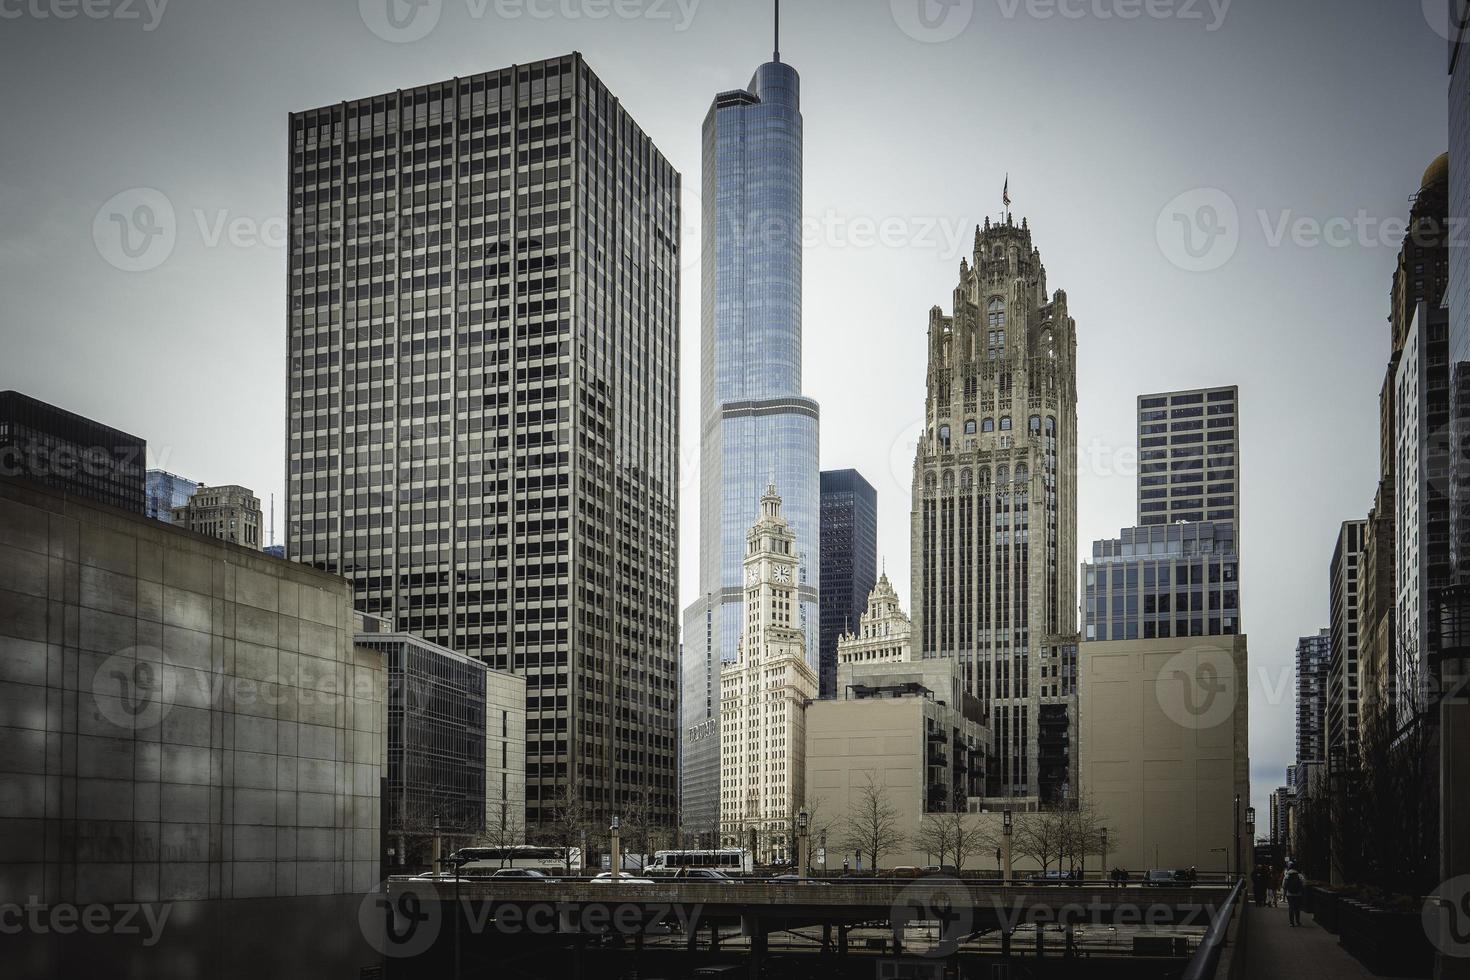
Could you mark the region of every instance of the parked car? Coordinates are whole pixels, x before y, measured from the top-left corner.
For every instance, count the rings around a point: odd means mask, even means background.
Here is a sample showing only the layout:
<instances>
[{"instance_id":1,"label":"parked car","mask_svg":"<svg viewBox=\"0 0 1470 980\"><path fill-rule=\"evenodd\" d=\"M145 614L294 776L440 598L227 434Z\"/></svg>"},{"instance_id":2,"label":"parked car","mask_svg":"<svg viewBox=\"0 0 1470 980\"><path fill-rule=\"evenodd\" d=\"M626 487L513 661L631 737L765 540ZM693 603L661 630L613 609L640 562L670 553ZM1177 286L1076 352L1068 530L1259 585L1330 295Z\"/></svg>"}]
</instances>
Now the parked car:
<instances>
[{"instance_id":1,"label":"parked car","mask_svg":"<svg viewBox=\"0 0 1470 980\"><path fill-rule=\"evenodd\" d=\"M1177 883L1177 871L1170 869L1151 869L1145 873L1143 881L1144 886L1163 887L1172 886Z\"/></svg>"},{"instance_id":2,"label":"parked car","mask_svg":"<svg viewBox=\"0 0 1470 980\"><path fill-rule=\"evenodd\" d=\"M603 872L591 879L591 883L601 883L605 884L614 883L621 885L652 885L656 882L651 878L633 876L622 872L617 879L613 879L611 872Z\"/></svg>"},{"instance_id":3,"label":"parked car","mask_svg":"<svg viewBox=\"0 0 1470 980\"><path fill-rule=\"evenodd\" d=\"M923 873L920 868L913 866L898 866L888 871L886 877L901 878L916 878L921 877Z\"/></svg>"},{"instance_id":4,"label":"parked car","mask_svg":"<svg viewBox=\"0 0 1470 980\"><path fill-rule=\"evenodd\" d=\"M1069 879L1065 872L1057 871L1047 871L1043 873L1033 873L1027 878L1027 882L1032 885L1043 886L1061 885L1066 884Z\"/></svg>"},{"instance_id":5,"label":"parked car","mask_svg":"<svg viewBox=\"0 0 1470 980\"><path fill-rule=\"evenodd\" d=\"M714 869L702 869L682 868L670 877L679 880L687 881L720 882L728 884L734 884L736 879L720 870Z\"/></svg>"},{"instance_id":6,"label":"parked car","mask_svg":"<svg viewBox=\"0 0 1470 980\"><path fill-rule=\"evenodd\" d=\"M487 877L493 879L504 880L509 879L514 880L538 882L551 884L558 883L558 879L553 879L538 869L526 868L499 868Z\"/></svg>"}]
</instances>

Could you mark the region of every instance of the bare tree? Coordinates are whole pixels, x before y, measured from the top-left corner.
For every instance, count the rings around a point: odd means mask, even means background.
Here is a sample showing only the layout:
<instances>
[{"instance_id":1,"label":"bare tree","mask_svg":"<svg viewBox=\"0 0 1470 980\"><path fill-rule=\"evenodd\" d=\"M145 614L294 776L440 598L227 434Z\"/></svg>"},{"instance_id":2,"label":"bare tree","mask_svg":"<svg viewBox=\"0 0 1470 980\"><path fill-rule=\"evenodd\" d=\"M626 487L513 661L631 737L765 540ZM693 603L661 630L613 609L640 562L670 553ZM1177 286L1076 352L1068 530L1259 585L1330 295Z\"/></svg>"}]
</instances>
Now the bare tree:
<instances>
[{"instance_id":1,"label":"bare tree","mask_svg":"<svg viewBox=\"0 0 1470 980\"><path fill-rule=\"evenodd\" d=\"M1058 818L1060 841L1058 851L1060 856L1059 867L1064 863L1071 869L1084 868L1088 855L1101 854L1103 839L1103 824L1101 814L1091 796L1083 796L1069 806L1055 811Z\"/></svg>"},{"instance_id":2,"label":"bare tree","mask_svg":"<svg viewBox=\"0 0 1470 980\"><path fill-rule=\"evenodd\" d=\"M538 835L542 840L558 846L569 854L571 848L580 846L590 827L591 813L583 798L581 780L573 775L562 785L551 806L551 820L538 827ZM586 864L589 855L583 854L582 861Z\"/></svg>"},{"instance_id":3,"label":"bare tree","mask_svg":"<svg viewBox=\"0 0 1470 980\"><path fill-rule=\"evenodd\" d=\"M947 819L948 813L920 814L919 826L910 839L910 846L915 850L937 858L937 863L942 867L953 846L953 827Z\"/></svg>"},{"instance_id":4,"label":"bare tree","mask_svg":"<svg viewBox=\"0 0 1470 980\"><path fill-rule=\"evenodd\" d=\"M519 807L501 801L496 809L487 815L485 832L476 839L475 844L499 849L503 852L507 849L525 842L525 828ZM505 867L504 856L500 866Z\"/></svg>"},{"instance_id":5,"label":"bare tree","mask_svg":"<svg viewBox=\"0 0 1470 980\"><path fill-rule=\"evenodd\" d=\"M844 827L844 845L856 852L869 854L871 870L877 871L882 857L902 844L905 838L899 827L897 808L889 801L886 786L868 773L856 801L850 808Z\"/></svg>"},{"instance_id":6,"label":"bare tree","mask_svg":"<svg viewBox=\"0 0 1470 980\"><path fill-rule=\"evenodd\" d=\"M1057 858L1060 866L1060 856L1063 845L1063 820L1061 815L1053 810L1024 815L1014 823L1014 847L1017 852L1035 861L1044 873L1049 869L1053 857Z\"/></svg>"},{"instance_id":7,"label":"bare tree","mask_svg":"<svg viewBox=\"0 0 1470 980\"><path fill-rule=\"evenodd\" d=\"M621 817L621 838L626 841L625 850L639 855L640 868L646 865L651 856L654 835L665 828L658 819L657 810L648 794L639 792L630 802L625 804Z\"/></svg>"}]
</instances>

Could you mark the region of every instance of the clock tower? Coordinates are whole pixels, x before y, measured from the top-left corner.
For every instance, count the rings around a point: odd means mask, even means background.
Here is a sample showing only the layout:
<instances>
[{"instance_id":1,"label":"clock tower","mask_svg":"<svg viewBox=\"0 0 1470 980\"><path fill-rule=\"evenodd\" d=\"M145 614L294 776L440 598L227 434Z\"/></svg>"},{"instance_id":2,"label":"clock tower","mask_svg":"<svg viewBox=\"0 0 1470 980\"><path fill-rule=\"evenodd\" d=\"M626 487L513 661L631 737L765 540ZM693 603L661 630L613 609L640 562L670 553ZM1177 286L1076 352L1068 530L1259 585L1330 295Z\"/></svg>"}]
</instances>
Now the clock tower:
<instances>
[{"instance_id":1,"label":"clock tower","mask_svg":"<svg viewBox=\"0 0 1470 980\"><path fill-rule=\"evenodd\" d=\"M751 848L758 863L783 863L795 859L791 828L804 797L805 705L817 697L818 681L806 658L806 635L800 624L800 555L795 534L781 515L781 498L770 485L760 501L760 516L748 531L744 567L744 605L742 631L735 660L721 668L721 834L724 845Z\"/></svg>"}]
</instances>

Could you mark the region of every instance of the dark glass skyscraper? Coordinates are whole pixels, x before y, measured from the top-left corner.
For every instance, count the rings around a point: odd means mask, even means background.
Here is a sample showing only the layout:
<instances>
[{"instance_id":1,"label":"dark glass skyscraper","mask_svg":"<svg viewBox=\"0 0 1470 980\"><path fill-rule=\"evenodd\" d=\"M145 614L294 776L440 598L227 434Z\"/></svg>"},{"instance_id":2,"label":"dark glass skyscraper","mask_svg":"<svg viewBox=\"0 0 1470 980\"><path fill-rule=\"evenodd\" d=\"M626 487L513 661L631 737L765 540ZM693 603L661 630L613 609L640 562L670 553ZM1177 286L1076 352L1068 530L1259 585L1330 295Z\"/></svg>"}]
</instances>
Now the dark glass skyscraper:
<instances>
[{"instance_id":1,"label":"dark glass skyscraper","mask_svg":"<svg viewBox=\"0 0 1470 980\"><path fill-rule=\"evenodd\" d=\"M797 612L811 668L818 667L818 591L820 578L818 406L801 394L802 176L803 133L799 74L777 54L756 70L748 88L717 94L703 125L700 530L699 598L685 610L682 685L681 809L687 829L711 834L719 821L719 665L734 659L744 620L743 569L747 530L760 514L760 500L767 484L775 486L796 539L798 554Z\"/></svg>"},{"instance_id":2,"label":"dark glass skyscraper","mask_svg":"<svg viewBox=\"0 0 1470 980\"><path fill-rule=\"evenodd\" d=\"M396 628L526 677L527 822L543 823L566 793L579 794L598 819L647 795L657 819L671 820L675 807L677 416L680 176L578 54L294 113L290 121L291 226L288 397L289 557L349 577L362 611L390 616Z\"/></svg>"},{"instance_id":3,"label":"dark glass skyscraper","mask_svg":"<svg viewBox=\"0 0 1470 980\"><path fill-rule=\"evenodd\" d=\"M26 478L67 494L137 513L145 511L146 441L14 390L0 393L0 475Z\"/></svg>"},{"instance_id":4,"label":"dark glass skyscraper","mask_svg":"<svg viewBox=\"0 0 1470 980\"><path fill-rule=\"evenodd\" d=\"M1240 633L1238 563L1235 525L1229 521L1207 521L1125 528L1117 539L1094 541L1091 561L1082 565L1083 584L1084 640L1103 641L1234 635Z\"/></svg>"},{"instance_id":5,"label":"dark glass skyscraper","mask_svg":"<svg viewBox=\"0 0 1470 980\"><path fill-rule=\"evenodd\" d=\"M868 598L877 581L877 502L875 489L856 470L821 471L820 478L821 577L820 614L820 697L836 697L837 641L843 633L856 626L867 607Z\"/></svg>"}]
</instances>

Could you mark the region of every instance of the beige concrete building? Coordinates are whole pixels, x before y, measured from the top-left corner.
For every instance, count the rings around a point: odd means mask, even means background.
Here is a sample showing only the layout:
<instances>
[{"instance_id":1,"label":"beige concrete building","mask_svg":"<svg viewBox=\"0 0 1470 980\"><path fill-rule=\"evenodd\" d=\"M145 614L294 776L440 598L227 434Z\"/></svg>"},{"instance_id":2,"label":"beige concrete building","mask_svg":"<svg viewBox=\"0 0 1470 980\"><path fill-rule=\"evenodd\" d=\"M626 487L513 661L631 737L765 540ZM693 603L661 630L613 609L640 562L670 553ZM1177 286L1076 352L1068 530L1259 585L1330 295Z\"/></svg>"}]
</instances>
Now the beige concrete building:
<instances>
[{"instance_id":1,"label":"beige concrete building","mask_svg":"<svg viewBox=\"0 0 1470 980\"><path fill-rule=\"evenodd\" d=\"M143 903L169 912L166 932L148 945L148 931L91 936L60 964L54 936L29 932L6 937L5 972L16 976L311 977L352 973L381 964L357 918L365 894L380 881L380 784L386 770L386 670L382 655L353 645L352 589L344 579L122 511L0 477L0 810L0 894L48 907Z\"/></svg>"},{"instance_id":2,"label":"beige concrete building","mask_svg":"<svg viewBox=\"0 0 1470 980\"><path fill-rule=\"evenodd\" d=\"M867 609L860 617L858 628L839 637L837 647L837 661L839 666L860 663L881 663L904 662L912 659L911 639L912 627L910 619L901 609L899 598L884 572L869 596Z\"/></svg>"},{"instance_id":3,"label":"beige concrete building","mask_svg":"<svg viewBox=\"0 0 1470 980\"><path fill-rule=\"evenodd\" d=\"M258 497L249 489L235 485L211 487L201 485L184 505L173 509L172 524L234 544L258 550L262 548L262 513Z\"/></svg>"},{"instance_id":4,"label":"beige concrete building","mask_svg":"<svg viewBox=\"0 0 1470 980\"><path fill-rule=\"evenodd\" d=\"M914 465L911 521L912 615L917 658L954 657L968 691L984 703L996 754L987 772L986 796L1018 806L1024 801L1063 802L1073 793L1072 765L1061 750L1075 719L1075 700L1065 684L1052 685L1043 671L1051 656L1062 662L1076 634L1077 564L1076 517L1076 327L1063 292L1048 293L1046 273L1026 222L1015 225L1008 214L1003 222L977 227L972 257L961 260L951 316L934 306L929 315L926 418Z\"/></svg>"},{"instance_id":5,"label":"beige concrete building","mask_svg":"<svg viewBox=\"0 0 1470 980\"><path fill-rule=\"evenodd\" d=\"M911 840L924 814L979 809L989 745L982 703L966 691L953 659L938 658L930 660L839 664L837 684L838 699L814 702L807 710L806 778L808 802L817 822L815 830L828 832L828 868L840 867L844 824L865 797L870 779L896 811L897 828L905 839L885 861L890 866L933 863L917 852Z\"/></svg>"},{"instance_id":6,"label":"beige concrete building","mask_svg":"<svg viewBox=\"0 0 1470 980\"><path fill-rule=\"evenodd\" d=\"M795 534L781 514L781 499L772 485L761 498L761 515L748 532L744 569L744 621L736 659L721 669L720 752L721 756L720 833L725 846L750 846L752 839L758 862L788 861L792 853L791 828L805 796L805 716L808 704L818 696L818 677L806 660L806 635L800 623L798 585L800 557Z\"/></svg>"},{"instance_id":7,"label":"beige concrete building","mask_svg":"<svg viewBox=\"0 0 1470 980\"><path fill-rule=\"evenodd\" d=\"M1085 642L1080 647L1079 714L1082 790L1106 820L1112 851L1108 862L1132 869L1190 867L1212 872L1235 868L1235 844L1238 831L1243 855L1250 856L1244 821L1249 795L1248 656L1245 635ZM1239 825L1236 821L1235 797L1240 797Z\"/></svg>"}]
</instances>

